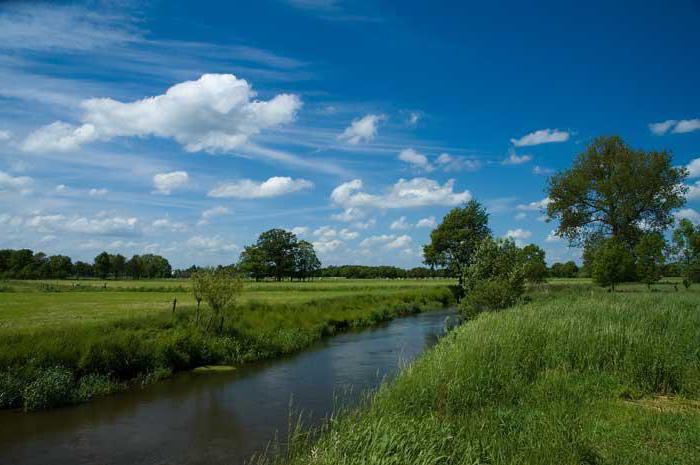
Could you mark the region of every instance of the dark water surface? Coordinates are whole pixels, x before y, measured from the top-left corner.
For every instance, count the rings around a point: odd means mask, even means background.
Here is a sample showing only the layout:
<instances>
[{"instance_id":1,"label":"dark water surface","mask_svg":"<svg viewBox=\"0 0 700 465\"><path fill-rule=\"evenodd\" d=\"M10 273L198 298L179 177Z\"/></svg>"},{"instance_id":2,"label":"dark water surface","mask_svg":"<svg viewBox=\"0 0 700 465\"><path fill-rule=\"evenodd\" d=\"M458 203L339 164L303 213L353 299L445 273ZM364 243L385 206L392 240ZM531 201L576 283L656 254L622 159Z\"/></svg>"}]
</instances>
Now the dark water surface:
<instances>
[{"instance_id":1,"label":"dark water surface","mask_svg":"<svg viewBox=\"0 0 700 465\"><path fill-rule=\"evenodd\" d=\"M77 406L27 414L5 411L0 413L0 464L110 464L241 464L254 453L262 451L275 435L284 440L287 436L290 401L295 411L304 411L317 420L331 413L339 399L350 404L364 391L377 387L383 379L394 376L403 363L410 361L436 342L451 312L431 312L398 319L378 327L328 338L308 350L291 357L249 365L231 372L207 374L183 373L143 389L132 390Z\"/></svg>"}]
</instances>

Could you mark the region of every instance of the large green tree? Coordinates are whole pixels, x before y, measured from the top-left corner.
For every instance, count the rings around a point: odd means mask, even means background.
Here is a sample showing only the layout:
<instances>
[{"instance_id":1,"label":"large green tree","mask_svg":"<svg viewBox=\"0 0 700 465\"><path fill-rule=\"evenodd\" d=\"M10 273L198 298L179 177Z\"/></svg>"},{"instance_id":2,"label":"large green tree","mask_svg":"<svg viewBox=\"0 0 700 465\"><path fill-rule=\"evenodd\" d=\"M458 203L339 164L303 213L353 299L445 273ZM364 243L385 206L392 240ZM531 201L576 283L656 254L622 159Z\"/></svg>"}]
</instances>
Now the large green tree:
<instances>
[{"instance_id":1,"label":"large green tree","mask_svg":"<svg viewBox=\"0 0 700 465\"><path fill-rule=\"evenodd\" d=\"M606 240L597 248L592 266L592 277L594 282L604 287L609 286L611 291L615 291L615 285L629 279L634 272L634 258L627 246L615 238L611 238Z\"/></svg>"},{"instance_id":2,"label":"large green tree","mask_svg":"<svg viewBox=\"0 0 700 465\"><path fill-rule=\"evenodd\" d=\"M432 231L430 236L431 242L424 247L423 251L425 264L434 267L446 268L451 276L459 278L460 286L463 282L463 274L476 248L485 238L490 237L491 232L488 226L488 214L481 204L475 200L471 200L463 207L454 208L445 216L440 224Z\"/></svg>"},{"instance_id":3,"label":"large green tree","mask_svg":"<svg viewBox=\"0 0 700 465\"><path fill-rule=\"evenodd\" d=\"M315 272L321 268L321 263L316 254L313 245L307 241L300 239L294 252L295 254L295 274L299 280L305 280L313 276Z\"/></svg>"},{"instance_id":4,"label":"large green tree","mask_svg":"<svg viewBox=\"0 0 700 465\"><path fill-rule=\"evenodd\" d=\"M673 245L672 250L680 266L684 285L688 288L691 283L700 281L700 226L695 226L689 219L682 219L673 233Z\"/></svg>"},{"instance_id":5,"label":"large green tree","mask_svg":"<svg viewBox=\"0 0 700 465\"><path fill-rule=\"evenodd\" d=\"M631 250L645 231L662 231L674 223L672 211L685 203L685 189L683 182L687 176L687 169L673 166L671 153L664 151L647 151L630 148L617 136L596 138L577 158L570 169L556 174L549 180L547 213L550 219L560 222L556 234L567 239L574 244L582 246L591 235L598 234L615 238Z\"/></svg>"},{"instance_id":6,"label":"large green tree","mask_svg":"<svg viewBox=\"0 0 700 465\"><path fill-rule=\"evenodd\" d=\"M532 283L540 283L545 281L547 274L547 268L545 260L545 251L540 247L535 244L529 244L522 249L521 252L523 264L523 272L526 280Z\"/></svg>"},{"instance_id":7,"label":"large green tree","mask_svg":"<svg viewBox=\"0 0 700 465\"><path fill-rule=\"evenodd\" d=\"M297 240L296 235L288 231L281 229L271 229L260 234L255 247L260 249L262 253L267 267L270 273L277 281L281 281L285 277L292 276L295 266L295 250L297 247Z\"/></svg>"},{"instance_id":8,"label":"large green tree","mask_svg":"<svg viewBox=\"0 0 700 465\"><path fill-rule=\"evenodd\" d=\"M107 252L103 252L95 257L94 261L94 265L95 273L102 279L106 279L109 274L111 270L110 260L110 256Z\"/></svg>"}]
</instances>

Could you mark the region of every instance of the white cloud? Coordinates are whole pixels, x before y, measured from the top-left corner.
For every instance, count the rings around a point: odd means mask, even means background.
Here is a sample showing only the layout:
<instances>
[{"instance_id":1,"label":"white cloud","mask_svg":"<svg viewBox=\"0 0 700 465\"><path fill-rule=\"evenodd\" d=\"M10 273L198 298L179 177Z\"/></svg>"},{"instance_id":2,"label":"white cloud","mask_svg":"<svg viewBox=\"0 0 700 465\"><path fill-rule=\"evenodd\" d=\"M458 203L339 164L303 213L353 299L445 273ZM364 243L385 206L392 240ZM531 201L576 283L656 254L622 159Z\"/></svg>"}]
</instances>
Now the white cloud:
<instances>
[{"instance_id":1,"label":"white cloud","mask_svg":"<svg viewBox=\"0 0 700 465\"><path fill-rule=\"evenodd\" d=\"M337 239L327 240L322 240L311 242L315 250L322 254L323 254L335 251L343 245L342 241Z\"/></svg>"},{"instance_id":2,"label":"white cloud","mask_svg":"<svg viewBox=\"0 0 700 465\"><path fill-rule=\"evenodd\" d=\"M365 214L366 213L361 210L357 208L352 207L345 209L342 213L336 214L331 215L331 219L338 221L345 222L352 222L364 218Z\"/></svg>"},{"instance_id":3,"label":"white cloud","mask_svg":"<svg viewBox=\"0 0 700 465\"><path fill-rule=\"evenodd\" d=\"M31 187L33 183L32 178L24 176L15 177L6 172L0 171L0 193L5 192L19 192L23 194L31 192Z\"/></svg>"},{"instance_id":4,"label":"white cloud","mask_svg":"<svg viewBox=\"0 0 700 465\"><path fill-rule=\"evenodd\" d=\"M415 112L410 112L408 117L407 122L409 125L414 126L417 124L421 117L421 113L413 111Z\"/></svg>"},{"instance_id":5,"label":"white cloud","mask_svg":"<svg viewBox=\"0 0 700 465\"><path fill-rule=\"evenodd\" d=\"M297 236L302 235L307 235L309 231L309 228L304 226L298 226L293 228L292 228L291 232Z\"/></svg>"},{"instance_id":6,"label":"white cloud","mask_svg":"<svg viewBox=\"0 0 700 465\"><path fill-rule=\"evenodd\" d=\"M554 230L553 230L549 232L549 233L545 240L545 241L549 243L558 242L562 240L559 236L556 235L556 231Z\"/></svg>"},{"instance_id":7,"label":"white cloud","mask_svg":"<svg viewBox=\"0 0 700 465\"><path fill-rule=\"evenodd\" d=\"M700 199L700 181L698 181L693 185L688 185L688 190L685 196L687 200L696 200Z\"/></svg>"},{"instance_id":8,"label":"white cloud","mask_svg":"<svg viewBox=\"0 0 700 465\"><path fill-rule=\"evenodd\" d=\"M416 224L416 228L435 228L437 225L436 219L433 215L429 217L425 218L419 220Z\"/></svg>"},{"instance_id":9,"label":"white cloud","mask_svg":"<svg viewBox=\"0 0 700 465\"><path fill-rule=\"evenodd\" d=\"M332 191L331 198L335 204L345 208L371 207L384 209L391 208L403 208L435 205L452 206L463 203L471 199L470 191L454 192L455 179L450 179L442 186L436 181L425 178L414 178L409 180L401 179L391 187L387 193L382 195L372 194L362 191L363 185L362 180L356 179L339 185Z\"/></svg>"},{"instance_id":10,"label":"white cloud","mask_svg":"<svg viewBox=\"0 0 700 465\"><path fill-rule=\"evenodd\" d=\"M109 191L105 188L91 188L88 192L89 195L93 197L100 197L106 195Z\"/></svg>"},{"instance_id":11,"label":"white cloud","mask_svg":"<svg viewBox=\"0 0 700 465\"><path fill-rule=\"evenodd\" d=\"M353 231L347 228L342 228L339 232L340 237L345 240L353 240L359 237L359 233L355 231Z\"/></svg>"},{"instance_id":12,"label":"white cloud","mask_svg":"<svg viewBox=\"0 0 700 465\"><path fill-rule=\"evenodd\" d=\"M175 172L163 173L159 173L153 176L154 191L160 194L168 195L173 191L187 185L189 181L189 177L186 171L173 171Z\"/></svg>"},{"instance_id":13,"label":"white cloud","mask_svg":"<svg viewBox=\"0 0 700 465\"><path fill-rule=\"evenodd\" d=\"M504 165L518 165L526 163L532 160L532 156L527 154L518 156L514 151L510 151L509 157L500 162Z\"/></svg>"},{"instance_id":14,"label":"white cloud","mask_svg":"<svg viewBox=\"0 0 700 465\"><path fill-rule=\"evenodd\" d=\"M188 239L185 244L188 248L211 253L227 253L235 251L238 247L234 244L224 239L217 235L210 237L198 235Z\"/></svg>"},{"instance_id":15,"label":"white cloud","mask_svg":"<svg viewBox=\"0 0 700 465\"><path fill-rule=\"evenodd\" d=\"M206 210L202 212L200 219L197 224L200 225L204 225L209 223L211 219L215 218L215 217L228 215L230 212L229 208L222 206L217 206Z\"/></svg>"},{"instance_id":16,"label":"white cloud","mask_svg":"<svg viewBox=\"0 0 700 465\"><path fill-rule=\"evenodd\" d=\"M60 193L64 193L68 191L68 187L66 185L62 184L55 186L55 192Z\"/></svg>"},{"instance_id":17,"label":"white cloud","mask_svg":"<svg viewBox=\"0 0 700 465\"><path fill-rule=\"evenodd\" d=\"M542 129L528 134L518 139L511 139L511 143L517 147L537 145L548 143L564 142L568 140L570 136L570 133L566 131L560 131L557 129Z\"/></svg>"},{"instance_id":18,"label":"white cloud","mask_svg":"<svg viewBox=\"0 0 700 465\"><path fill-rule=\"evenodd\" d=\"M369 142L376 136L379 122L386 118L382 115L369 114L361 118L353 120L350 126L345 129L343 133L338 136L339 139L343 140L352 145L356 145L362 142Z\"/></svg>"},{"instance_id":19,"label":"white cloud","mask_svg":"<svg viewBox=\"0 0 700 465\"><path fill-rule=\"evenodd\" d=\"M323 239L328 239L333 238L337 236L337 231L333 228L329 226L322 226L313 231L313 235L317 237L321 237Z\"/></svg>"},{"instance_id":20,"label":"white cloud","mask_svg":"<svg viewBox=\"0 0 700 465\"><path fill-rule=\"evenodd\" d=\"M687 219L697 224L700 223L700 214L695 210L691 208L684 208L675 213L675 217L680 220L681 219Z\"/></svg>"},{"instance_id":21,"label":"white cloud","mask_svg":"<svg viewBox=\"0 0 700 465\"><path fill-rule=\"evenodd\" d=\"M41 232L65 232L78 233L86 235L107 235L116 236L137 234L138 219L134 217L100 217L90 218L77 216L69 217L59 214L53 215L34 215L27 218L24 223L26 227Z\"/></svg>"},{"instance_id":22,"label":"white cloud","mask_svg":"<svg viewBox=\"0 0 700 465\"><path fill-rule=\"evenodd\" d=\"M406 220L406 216L401 216L400 218L391 223L390 228L390 229L395 230L403 230L408 229L411 227L410 226Z\"/></svg>"},{"instance_id":23,"label":"white cloud","mask_svg":"<svg viewBox=\"0 0 700 465\"><path fill-rule=\"evenodd\" d=\"M528 204L521 204L516 206L516 209L520 211L541 211L547 208L548 204L552 201L549 197L545 197L545 198L539 201L532 202Z\"/></svg>"},{"instance_id":24,"label":"white cloud","mask_svg":"<svg viewBox=\"0 0 700 465\"><path fill-rule=\"evenodd\" d=\"M688 171L689 178L696 178L700 177L700 158L696 158L691 161L686 167Z\"/></svg>"},{"instance_id":25,"label":"white cloud","mask_svg":"<svg viewBox=\"0 0 700 465\"><path fill-rule=\"evenodd\" d=\"M401 151L398 156L398 159L407 163L408 163L414 167L421 168L431 172L432 167L428 161L428 158L424 155L411 148L409 148Z\"/></svg>"},{"instance_id":26,"label":"white cloud","mask_svg":"<svg viewBox=\"0 0 700 465\"><path fill-rule=\"evenodd\" d=\"M461 157L456 157L446 153L441 153L436 160L436 164L445 172L468 171L476 171L481 168L481 163L479 160Z\"/></svg>"},{"instance_id":27,"label":"white cloud","mask_svg":"<svg viewBox=\"0 0 700 465\"><path fill-rule=\"evenodd\" d=\"M161 218L153 221L150 227L154 230L167 230L173 232L181 232L186 230L188 226L183 223L178 222L174 222L167 218Z\"/></svg>"},{"instance_id":28,"label":"white cloud","mask_svg":"<svg viewBox=\"0 0 700 465\"><path fill-rule=\"evenodd\" d=\"M244 179L234 182L220 184L208 193L208 197L223 198L241 198L246 199L275 197L292 193L307 189L313 188L313 183L304 179L293 179L290 177L272 177L262 182L258 182L248 179Z\"/></svg>"},{"instance_id":29,"label":"white cloud","mask_svg":"<svg viewBox=\"0 0 700 465\"><path fill-rule=\"evenodd\" d=\"M677 122L677 120L667 120L662 122L649 124L649 128L652 133L658 135L663 135L673 127Z\"/></svg>"},{"instance_id":30,"label":"white cloud","mask_svg":"<svg viewBox=\"0 0 700 465\"><path fill-rule=\"evenodd\" d=\"M292 121L302 104L298 96L291 94L280 94L267 101L254 100L256 94L248 82L231 74L205 74L195 81L187 81L174 85L163 94L131 102L122 102L109 98L94 98L83 101L81 105L84 111L82 125L76 126L63 122L56 122L38 129L28 136L23 145L23 149L29 151L68 151L75 150L85 143L100 140L109 140L115 137L152 136L174 139L190 152L206 151L211 152L230 151L243 145L253 136L264 130Z\"/></svg>"},{"instance_id":31,"label":"white cloud","mask_svg":"<svg viewBox=\"0 0 700 465\"><path fill-rule=\"evenodd\" d=\"M6 130L0 130L0 141L6 141L12 138L12 134L10 131Z\"/></svg>"},{"instance_id":32,"label":"white cloud","mask_svg":"<svg viewBox=\"0 0 700 465\"><path fill-rule=\"evenodd\" d=\"M403 235L398 237L386 244L386 248L391 249L400 249L406 247L412 243L412 238L407 235Z\"/></svg>"},{"instance_id":33,"label":"white cloud","mask_svg":"<svg viewBox=\"0 0 700 465\"><path fill-rule=\"evenodd\" d=\"M553 169L536 165L535 167L534 165L532 172L537 175L548 175L554 173Z\"/></svg>"},{"instance_id":34,"label":"white cloud","mask_svg":"<svg viewBox=\"0 0 700 465\"><path fill-rule=\"evenodd\" d=\"M407 235L396 236L396 235L385 235L377 235L368 237L359 243L360 247L364 249L368 249L375 246L379 246L387 250L404 248L412 243L412 238Z\"/></svg>"},{"instance_id":35,"label":"white cloud","mask_svg":"<svg viewBox=\"0 0 700 465\"><path fill-rule=\"evenodd\" d=\"M519 228L512 230L508 230L505 235L505 237L516 239L526 239L531 237L533 232Z\"/></svg>"},{"instance_id":36,"label":"white cloud","mask_svg":"<svg viewBox=\"0 0 700 465\"><path fill-rule=\"evenodd\" d=\"M523 220L527 218L527 214L524 212L520 212L515 215L515 219L521 221L519 220Z\"/></svg>"},{"instance_id":37,"label":"white cloud","mask_svg":"<svg viewBox=\"0 0 700 465\"><path fill-rule=\"evenodd\" d=\"M682 120L677 123L674 128L672 132L675 133L686 133L695 131L700 129L700 119L693 119L689 120Z\"/></svg>"}]
</instances>

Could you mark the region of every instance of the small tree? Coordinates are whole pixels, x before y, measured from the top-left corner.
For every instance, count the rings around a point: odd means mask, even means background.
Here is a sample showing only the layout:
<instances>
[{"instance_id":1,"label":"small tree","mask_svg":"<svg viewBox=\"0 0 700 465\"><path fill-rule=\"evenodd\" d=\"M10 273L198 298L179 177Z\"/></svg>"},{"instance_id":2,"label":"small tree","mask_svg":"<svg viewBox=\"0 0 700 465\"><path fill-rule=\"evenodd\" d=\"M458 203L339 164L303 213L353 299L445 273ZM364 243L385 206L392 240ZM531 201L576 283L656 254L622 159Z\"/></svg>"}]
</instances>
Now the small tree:
<instances>
[{"instance_id":1,"label":"small tree","mask_svg":"<svg viewBox=\"0 0 700 465\"><path fill-rule=\"evenodd\" d=\"M531 244L524 247L521 252L523 264L523 272L526 280L532 283L541 283L545 281L547 274L547 268L545 260L545 251L535 244Z\"/></svg>"},{"instance_id":2,"label":"small tree","mask_svg":"<svg viewBox=\"0 0 700 465\"><path fill-rule=\"evenodd\" d=\"M636 270L638 279L650 288L652 284L660 280L661 278L665 259L664 254L666 243L662 235L658 233L650 233L643 236L635 248L635 253L637 261L636 266Z\"/></svg>"},{"instance_id":3,"label":"small tree","mask_svg":"<svg viewBox=\"0 0 700 465\"><path fill-rule=\"evenodd\" d=\"M321 268L321 263L316 254L313 245L307 241L303 240L300 240L297 245L294 251L295 257L295 273L299 280L305 280L313 275L317 270Z\"/></svg>"},{"instance_id":4,"label":"small tree","mask_svg":"<svg viewBox=\"0 0 700 465\"><path fill-rule=\"evenodd\" d=\"M110 256L107 252L103 252L94 258L94 265L95 273L102 279L106 279L109 273L111 268L110 261Z\"/></svg>"},{"instance_id":5,"label":"small tree","mask_svg":"<svg viewBox=\"0 0 700 465\"><path fill-rule=\"evenodd\" d=\"M468 265L475 250L483 240L491 235L488 225L488 214L481 204L475 200L471 200L463 207L454 208L445 216L440 224L430 234L431 243L424 246L423 252L424 256L424 262L431 267L445 267L450 275L458 277L460 286L463 284L463 277L464 271Z\"/></svg>"},{"instance_id":6,"label":"small tree","mask_svg":"<svg viewBox=\"0 0 700 465\"><path fill-rule=\"evenodd\" d=\"M213 324L218 323L218 331L222 332L227 314L230 314L235 307L236 302L243 289L243 283L241 279L234 275L224 268L219 268L215 270L207 269L198 271L193 279L193 292L195 287L209 307L212 313L208 328Z\"/></svg>"},{"instance_id":7,"label":"small tree","mask_svg":"<svg viewBox=\"0 0 700 465\"><path fill-rule=\"evenodd\" d=\"M525 291L524 284L525 279L523 271L522 252L511 239L501 239L495 240L489 237L483 240L476 249L469 265L466 269L464 277L464 297L461 302L460 307L461 312L470 318L481 312L502 309L515 304Z\"/></svg>"},{"instance_id":8,"label":"small tree","mask_svg":"<svg viewBox=\"0 0 700 465\"><path fill-rule=\"evenodd\" d=\"M623 281L629 277L634 267L634 259L630 251L618 240L612 238L603 242L597 249L592 265L592 275L593 281L601 286L610 286L611 291L615 291L615 285Z\"/></svg>"},{"instance_id":9,"label":"small tree","mask_svg":"<svg viewBox=\"0 0 700 465\"><path fill-rule=\"evenodd\" d=\"M196 309L195 320L196 324L199 324L200 318L200 308L201 302L204 297L205 289L207 278L207 270L198 270L191 273L192 289L193 295L196 301Z\"/></svg>"},{"instance_id":10,"label":"small tree","mask_svg":"<svg viewBox=\"0 0 700 465\"><path fill-rule=\"evenodd\" d=\"M683 283L686 288L690 287L691 283L700 281L700 227L696 227L689 219L682 219L673 234L673 245L672 250L676 257L681 268L681 275L683 278Z\"/></svg>"}]
</instances>

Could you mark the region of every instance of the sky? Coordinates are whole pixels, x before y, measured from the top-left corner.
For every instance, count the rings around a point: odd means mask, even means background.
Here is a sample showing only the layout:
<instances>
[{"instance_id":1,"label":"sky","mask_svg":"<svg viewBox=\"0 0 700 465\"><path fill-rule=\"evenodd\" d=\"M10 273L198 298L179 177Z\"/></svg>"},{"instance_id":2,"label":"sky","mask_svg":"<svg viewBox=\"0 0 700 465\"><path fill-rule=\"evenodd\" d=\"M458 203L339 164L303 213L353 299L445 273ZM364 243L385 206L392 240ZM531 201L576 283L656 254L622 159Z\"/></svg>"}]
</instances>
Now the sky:
<instances>
[{"instance_id":1,"label":"sky","mask_svg":"<svg viewBox=\"0 0 700 465\"><path fill-rule=\"evenodd\" d=\"M324 265L349 264L419 266L431 230L450 209L474 198L486 206L494 235L545 248L548 262L579 260L580 252L552 234L556 226L543 216L548 176L567 167L595 136L616 134L635 148L672 151L675 165L690 167L688 203L676 216L700 222L700 1L504 2L285 0L212 2L202 0L174 2L0 2L0 248L28 248L90 261L101 250L127 255L158 252L178 267L229 263L265 229L284 228L313 243Z\"/></svg>"}]
</instances>

